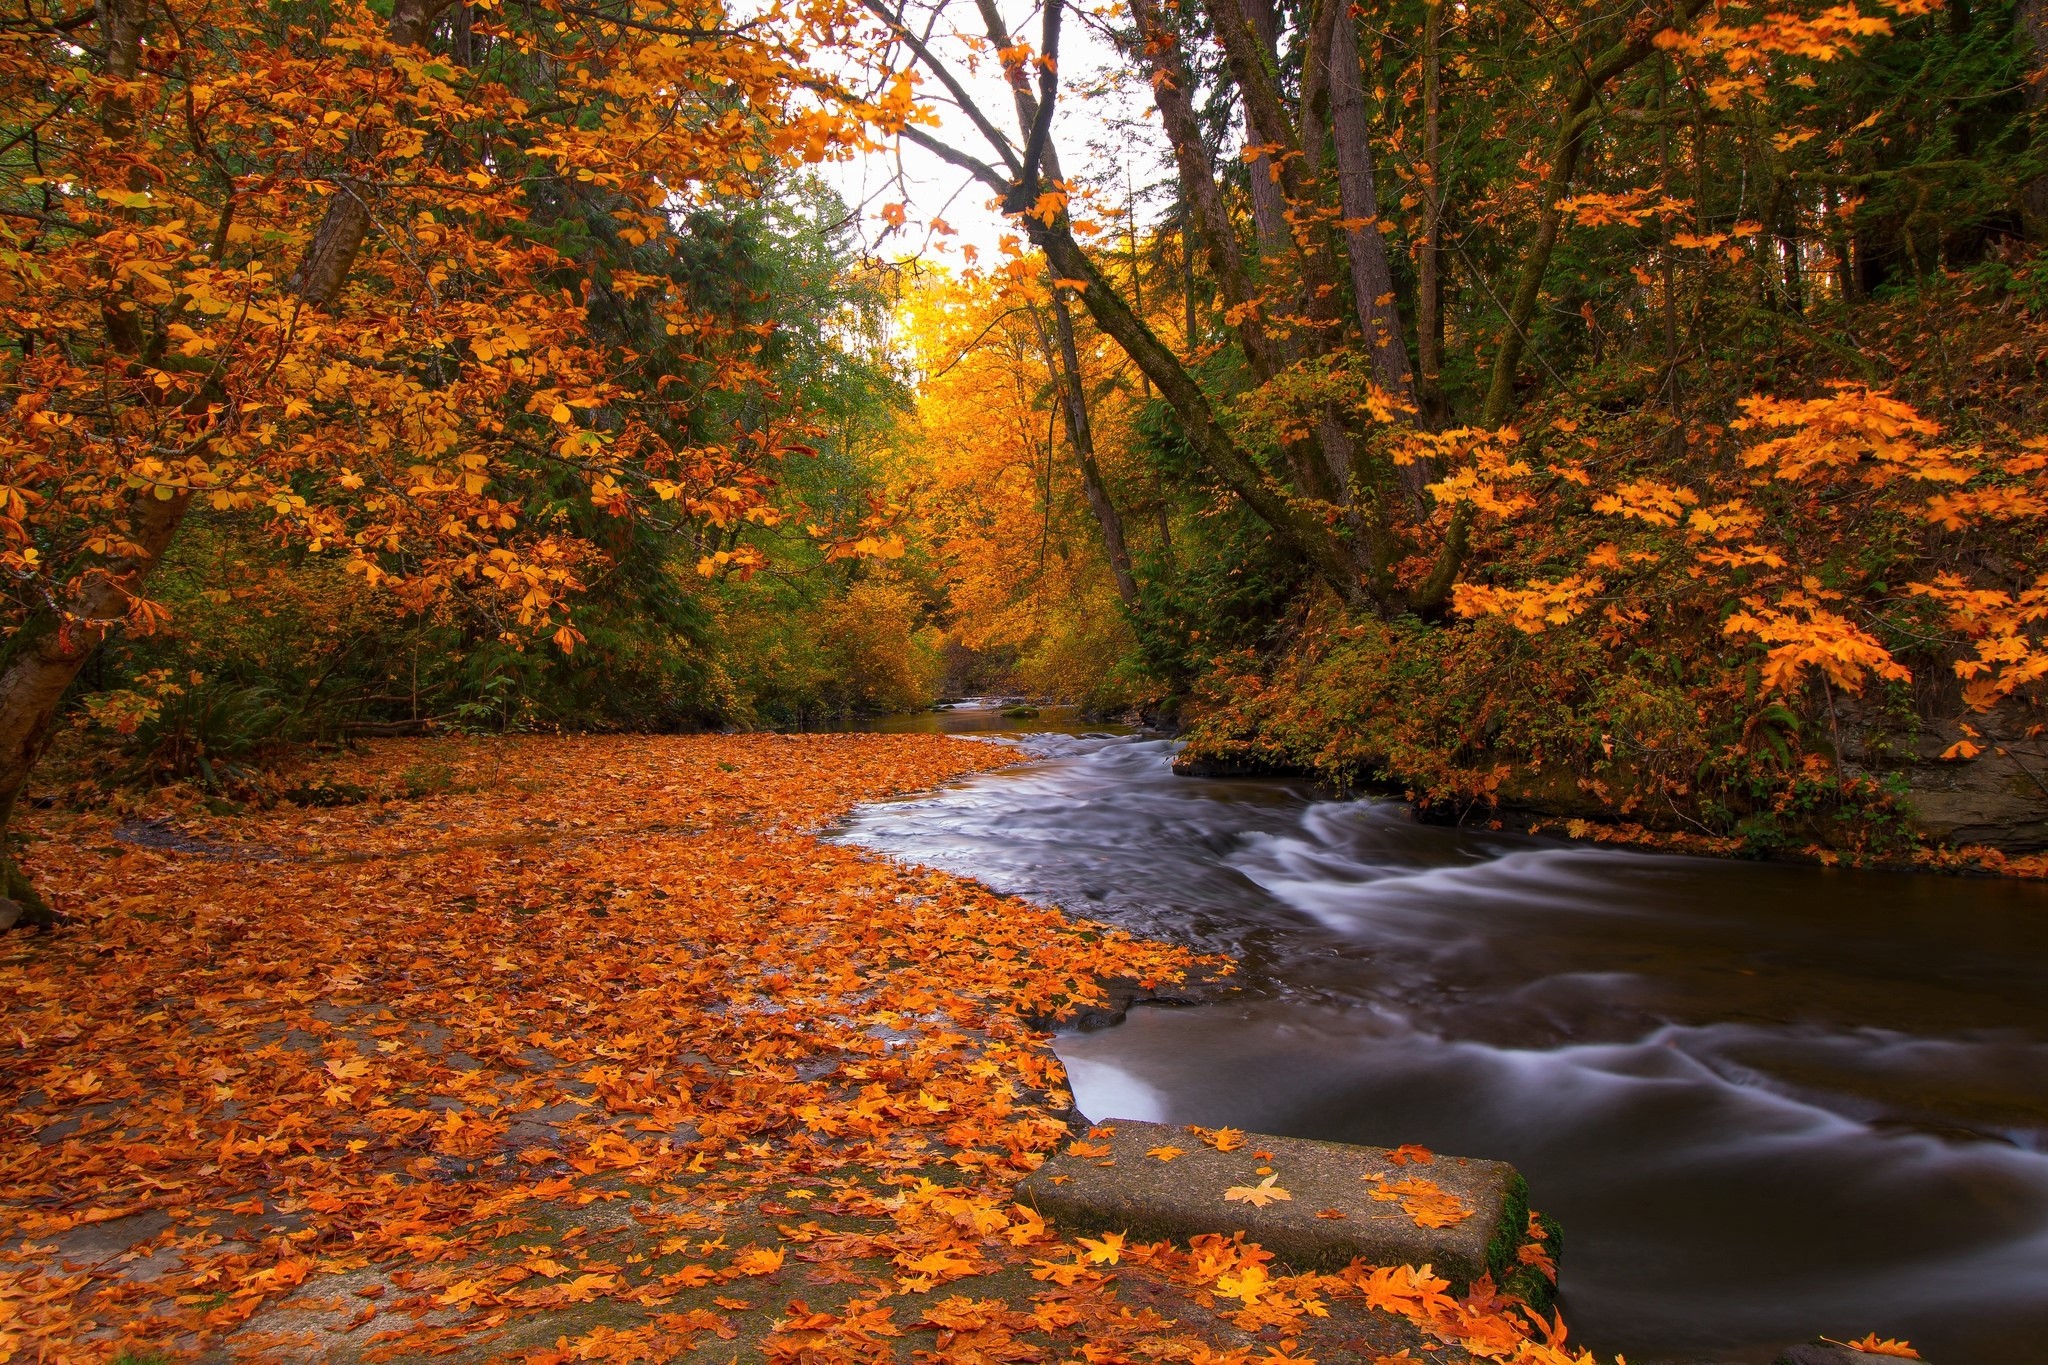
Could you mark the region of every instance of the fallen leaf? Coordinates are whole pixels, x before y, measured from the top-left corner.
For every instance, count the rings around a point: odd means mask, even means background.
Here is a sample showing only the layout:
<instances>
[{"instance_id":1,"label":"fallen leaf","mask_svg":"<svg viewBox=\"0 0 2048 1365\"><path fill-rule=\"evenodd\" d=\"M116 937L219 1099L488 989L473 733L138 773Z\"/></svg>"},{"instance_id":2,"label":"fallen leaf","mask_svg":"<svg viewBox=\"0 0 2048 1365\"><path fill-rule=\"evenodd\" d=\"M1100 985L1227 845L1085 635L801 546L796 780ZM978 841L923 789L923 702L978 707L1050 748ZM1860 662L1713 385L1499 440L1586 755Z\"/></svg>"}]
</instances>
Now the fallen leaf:
<instances>
[{"instance_id":1,"label":"fallen leaf","mask_svg":"<svg viewBox=\"0 0 2048 1365\"><path fill-rule=\"evenodd\" d=\"M1238 1298L1248 1305L1256 1303L1266 1290L1269 1283L1269 1275L1261 1264L1252 1263L1236 1271L1219 1276L1216 1282L1216 1290L1228 1296Z\"/></svg>"},{"instance_id":2,"label":"fallen leaf","mask_svg":"<svg viewBox=\"0 0 2048 1365\"><path fill-rule=\"evenodd\" d=\"M1237 1186L1227 1189L1224 1196L1226 1202L1245 1202L1261 1208L1273 1201L1288 1201L1293 1198L1289 1192L1276 1186L1277 1175L1269 1175L1256 1186Z\"/></svg>"},{"instance_id":3,"label":"fallen leaf","mask_svg":"<svg viewBox=\"0 0 2048 1365\"><path fill-rule=\"evenodd\" d=\"M1242 1131L1230 1128L1209 1129L1190 1125L1188 1130L1198 1136L1203 1143L1221 1152L1229 1152L1244 1146L1245 1136Z\"/></svg>"},{"instance_id":4,"label":"fallen leaf","mask_svg":"<svg viewBox=\"0 0 2048 1365\"><path fill-rule=\"evenodd\" d=\"M1115 1232L1106 1232L1099 1240L1082 1237L1076 1240L1086 1249L1088 1262L1113 1265L1120 1261L1126 1234Z\"/></svg>"},{"instance_id":5,"label":"fallen leaf","mask_svg":"<svg viewBox=\"0 0 2048 1365\"><path fill-rule=\"evenodd\" d=\"M1824 1337L1819 1340L1844 1347L1868 1354L1915 1360L1921 1359L1919 1352L1902 1339L1881 1339L1873 1332L1858 1340L1843 1342Z\"/></svg>"}]
</instances>

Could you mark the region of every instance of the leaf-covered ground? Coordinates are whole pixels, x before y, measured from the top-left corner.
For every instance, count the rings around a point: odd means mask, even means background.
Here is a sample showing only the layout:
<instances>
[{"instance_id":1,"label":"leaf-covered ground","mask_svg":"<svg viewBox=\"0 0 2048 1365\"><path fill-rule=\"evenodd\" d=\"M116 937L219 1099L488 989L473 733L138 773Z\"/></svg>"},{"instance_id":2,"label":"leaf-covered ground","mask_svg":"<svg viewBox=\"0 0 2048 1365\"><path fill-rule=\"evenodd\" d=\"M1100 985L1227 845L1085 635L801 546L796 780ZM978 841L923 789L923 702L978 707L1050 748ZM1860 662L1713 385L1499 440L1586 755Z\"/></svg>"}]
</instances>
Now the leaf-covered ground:
<instances>
[{"instance_id":1,"label":"leaf-covered ground","mask_svg":"<svg viewBox=\"0 0 2048 1365\"><path fill-rule=\"evenodd\" d=\"M300 802L232 816L36 813L29 862L70 923L0 944L0 1362L219 1359L1191 1361L1566 1361L1544 1327L1484 1288L1459 1301L1428 1273L1396 1267L1294 1277L1237 1237L1185 1248L1063 1239L1008 1196L1068 1134L1065 1080L1037 1024L1103 1002L1106 980L1162 985L1212 963L814 837L849 805L1009 762L999 747L934 737L751 736L394 742L291 775Z\"/></svg>"}]
</instances>

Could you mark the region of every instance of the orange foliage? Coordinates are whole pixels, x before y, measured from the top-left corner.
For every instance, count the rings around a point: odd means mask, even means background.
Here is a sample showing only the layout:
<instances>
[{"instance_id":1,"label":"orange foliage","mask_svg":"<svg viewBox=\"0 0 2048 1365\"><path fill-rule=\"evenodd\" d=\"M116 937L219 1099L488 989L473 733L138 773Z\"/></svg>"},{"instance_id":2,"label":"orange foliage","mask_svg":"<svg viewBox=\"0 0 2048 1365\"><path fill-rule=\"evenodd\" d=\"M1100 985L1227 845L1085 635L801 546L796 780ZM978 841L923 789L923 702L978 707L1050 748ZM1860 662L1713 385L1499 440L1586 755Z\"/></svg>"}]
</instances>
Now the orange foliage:
<instances>
[{"instance_id":1,"label":"orange foliage","mask_svg":"<svg viewBox=\"0 0 2048 1365\"><path fill-rule=\"evenodd\" d=\"M391 6L348 1L299 18L270 6L172 2L130 6L144 35L102 58L136 63L132 77L92 69L59 29L31 23L0 46L0 90L46 149L28 182L10 160L8 202L43 208L0 218L0 292L24 342L0 359L0 564L18 584L18 600L77 616L79 594L108 563L135 552L139 512L151 502L246 514L416 610L455 591L476 595L512 637L577 641L565 606L605 553L534 510L548 484L615 517L668 516L715 528L771 517L761 471L803 436L803 416L782 412L708 442L685 441L689 396L594 334L583 264L549 243L561 220L549 186L578 187L624 244L675 243L670 215L700 202L759 194L766 165L822 157L863 140L865 120L902 121L884 104L817 105L793 57L845 16L834 3L794 6L734 31L717 3L665 7L662 23L552 22L534 28L503 7L474 7L467 42L559 79L539 94L482 58L476 67L393 40ZM762 382L751 342L697 309L662 277L620 268L600 286L718 362L696 389L741 392ZM359 251L323 256L339 212L357 203L371 216ZM146 633L165 616L145 592L130 595L126 623ZM429 18L422 44L447 4L407 0Z\"/></svg>"},{"instance_id":2,"label":"orange foliage","mask_svg":"<svg viewBox=\"0 0 2048 1365\"><path fill-rule=\"evenodd\" d=\"M994 1349L1030 1332L1202 1359L1201 1322L1131 1313L1105 1271L1149 1276L1288 1348L1340 1298L1405 1314L1439 1338L1530 1365L1566 1362L1539 1322L1483 1284L1461 1301L1423 1270L1287 1276L1243 1237L1199 1236L1187 1250L1113 1235L1063 1245L1008 1191L1064 1133L1059 1065L1022 1020L1101 1002L1102 976L1167 983L1194 964L1187 954L820 841L810 832L853 802L1010 761L1005 751L937 737L757 737L397 743L297 776L315 789L352 781L373 793L362 805L120 824L105 815L39 816L39 870L74 924L54 937L15 938L0 966L10 1127L0 1145L0 1359L79 1361L131 1348L220 1346L240 1361L381 1348L424 1355L585 1305L608 1312L524 1353L530 1363L662 1358L745 1331L770 1358L871 1348L917 1326L938 1331L941 1350ZM1048 1289L1028 1309L938 1292L947 1284L1028 1262ZM104 1225L135 1228L132 1252L81 1251ZM439 794L401 799L423 766L442 771ZM1219 1149L1243 1144L1234 1130L1201 1131Z\"/></svg>"},{"instance_id":3,"label":"orange foliage","mask_svg":"<svg viewBox=\"0 0 2048 1365\"><path fill-rule=\"evenodd\" d=\"M969 271L956 276L932 271L916 277L900 313L905 337L927 377L920 389L916 423L903 436L899 476L916 506L916 536L929 546L951 615L949 634L972 651L1013 652L1019 658L1017 685L1050 695L1081 696L1109 670L1125 640L1114 585L1103 561L1077 482L1067 437L1045 398L1047 362L1029 310L1045 308L1047 283L1027 273ZM1099 447L1106 452L1126 445L1128 412L1116 402L1099 402L1090 410ZM1094 375L1109 368L1107 358L1084 346L1083 363Z\"/></svg>"},{"instance_id":4,"label":"orange foliage","mask_svg":"<svg viewBox=\"0 0 2048 1365\"><path fill-rule=\"evenodd\" d=\"M1764 646L1760 680L1764 693L1794 695L1812 678L1856 694L1874 681L1910 682L1913 673L1854 612L1874 615L1871 598L1827 586L1801 564L1837 548L1846 509L1901 515L1953 532L1981 524L2039 520L2048 509L2041 440L2003 457L1943 444L1941 426L1887 392L1844 381L1809 399L1747 398L1733 430L1755 438L1741 448L1738 464L1747 474L1703 492L1657 479L1627 479L1594 493L1592 511L1679 534L1678 547L1629 549L1605 541L1583 558L1590 573L1531 580L1524 588L1460 583L1454 592L1454 607L1467 617L1500 617L1529 634L1571 622L1605 599L1604 617L1621 640L1648 618L1648 603L1632 599L1666 592L1666 580L1645 570L1679 561L1701 599L1736 597L1741 606L1723 616L1722 633ZM1946 610L1945 625L1971 653L1953 663L1967 703L1979 711L2028 692L2048 676L2048 577L2021 591L1976 587L1952 571L1925 580L1873 587L1871 597L1889 601L1931 600ZM1784 510L1768 520L1756 503L1770 497ZM1929 483L1952 490L1928 495Z\"/></svg>"},{"instance_id":5,"label":"orange foliage","mask_svg":"<svg viewBox=\"0 0 2048 1365\"><path fill-rule=\"evenodd\" d=\"M1098 976L1174 979L1188 957L1114 933L1082 935L1058 914L819 841L806 832L860 800L1012 761L1005 751L944 738L771 737L391 744L303 780L350 781L387 795L424 765L445 768L444 794L220 820L119 824L107 816L45 817L37 870L75 926L51 938L10 938L0 977L8 1041L0 1202L10 1234L0 1275L0 1313L27 1358L76 1359L118 1323L132 1344L227 1337L298 1285L374 1265L420 1313L515 1314L599 1298L655 1304L692 1276L722 1282L775 1270L784 1246L629 1268L535 1227L541 1210L616 1198L617 1181L666 1191L648 1226L685 1229L726 1201L793 1173L820 1184L940 1163L996 1187L1023 1174L1061 1131L1058 1069L1019 1020L1101 1000ZM171 1219L147 1246L169 1268L144 1280L92 1256L66 1269L51 1254L81 1228L150 1209ZM967 1246L992 1230L971 1224L986 1206L927 1190L898 1219L966 1219ZM454 1337L422 1318L409 1350ZM897 1249L959 1244L919 1233ZM519 1227L526 1251L497 1246Z\"/></svg>"}]
</instances>

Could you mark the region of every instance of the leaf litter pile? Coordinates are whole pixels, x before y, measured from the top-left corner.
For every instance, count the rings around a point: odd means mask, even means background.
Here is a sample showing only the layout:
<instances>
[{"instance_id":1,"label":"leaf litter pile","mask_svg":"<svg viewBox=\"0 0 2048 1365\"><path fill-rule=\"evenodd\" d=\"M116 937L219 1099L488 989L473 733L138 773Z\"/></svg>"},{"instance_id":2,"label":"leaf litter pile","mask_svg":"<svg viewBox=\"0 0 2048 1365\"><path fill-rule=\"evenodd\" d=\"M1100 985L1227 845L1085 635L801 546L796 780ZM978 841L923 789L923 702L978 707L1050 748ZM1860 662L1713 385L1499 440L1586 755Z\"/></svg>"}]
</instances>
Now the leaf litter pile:
<instances>
[{"instance_id":1,"label":"leaf litter pile","mask_svg":"<svg viewBox=\"0 0 2048 1365\"><path fill-rule=\"evenodd\" d=\"M1013 761L996 746L923 735L390 741L297 775L304 803L227 817L38 813L29 863L71 921L56 933L0 939L0 1361L384 1359L1231 1362L1583 1361L1561 1329L1481 1281L1460 1298L1426 1267L1352 1267L1341 1275L1293 1275L1241 1235L1197 1238L1191 1247L1061 1237L1010 1193L1067 1136L1070 1100L1043 1027L1106 999L1106 981L1161 985L1222 965L815 837L851 805Z\"/></svg>"}]
</instances>

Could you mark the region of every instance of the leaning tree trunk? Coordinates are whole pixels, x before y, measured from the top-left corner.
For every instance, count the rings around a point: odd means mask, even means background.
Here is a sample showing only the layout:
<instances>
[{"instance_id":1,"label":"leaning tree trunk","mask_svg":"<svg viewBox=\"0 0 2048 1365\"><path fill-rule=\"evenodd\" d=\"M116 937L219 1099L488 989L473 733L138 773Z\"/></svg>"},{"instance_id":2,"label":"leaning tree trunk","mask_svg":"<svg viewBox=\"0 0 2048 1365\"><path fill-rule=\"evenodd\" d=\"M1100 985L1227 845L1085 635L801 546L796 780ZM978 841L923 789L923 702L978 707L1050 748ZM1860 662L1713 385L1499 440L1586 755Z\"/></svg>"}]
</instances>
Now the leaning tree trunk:
<instances>
[{"instance_id":1,"label":"leaning tree trunk","mask_svg":"<svg viewBox=\"0 0 2048 1365\"><path fill-rule=\"evenodd\" d=\"M190 494L180 492L164 498L147 492L132 505L129 529L131 550L91 569L82 587L71 597L64 617L53 611L40 612L8 641L6 666L0 673L0 873L4 873L5 896L20 908L0 907L0 918L47 924L54 916L16 862L7 832L15 806L50 733L57 710L76 675L99 644L123 620L135 591L160 561L188 507Z\"/></svg>"},{"instance_id":2,"label":"leaning tree trunk","mask_svg":"<svg viewBox=\"0 0 2048 1365\"><path fill-rule=\"evenodd\" d=\"M1559 239L1564 212L1588 134L1600 110L1595 101L1605 86L1657 51L1655 40L1659 25L1631 23L1620 38L1586 65L1569 88L1550 152L1548 172L1539 187L1537 228L1526 244L1497 344L1480 425L1491 428L1504 425L1515 410L1515 375L1525 352L1549 265ZM1666 27L1681 28L1707 7L1707 0L1677 0Z\"/></svg>"},{"instance_id":3,"label":"leaning tree trunk","mask_svg":"<svg viewBox=\"0 0 2048 1365\"><path fill-rule=\"evenodd\" d=\"M1040 339L1060 402L1071 449L1082 480L1084 493L1098 527L1118 594L1126 609L1135 613L1141 602L1121 517L1111 499L1096 454L1070 308L1056 285L1051 292L1051 305L1054 316L1054 336L1046 336L1040 323Z\"/></svg>"},{"instance_id":4,"label":"leaning tree trunk","mask_svg":"<svg viewBox=\"0 0 2048 1365\"><path fill-rule=\"evenodd\" d=\"M130 503L124 527L127 544L116 553L84 566L63 601L33 614L0 648L0 894L0 930L20 923L46 926L55 916L17 861L11 836L11 819L35 766L48 743L61 702L92 653L121 626L141 588L163 560L191 503L190 491L152 485L141 490ZM370 220L368 205L346 182L332 199L291 287L303 302L331 312L366 236ZM150 8L146 0L116 0L102 7L106 73L122 81L134 80ZM422 43L452 0L399 0L388 29L394 42L410 47ZM129 310L108 308L108 341L111 352L132 362L142 349L142 339ZM109 138L124 140L134 135L134 104L124 90L109 96L100 121Z\"/></svg>"},{"instance_id":5,"label":"leaning tree trunk","mask_svg":"<svg viewBox=\"0 0 2048 1365\"><path fill-rule=\"evenodd\" d=\"M1298 504L1240 447L1195 380L1126 303L1074 239L1063 216L1050 225L1027 217L1025 229L1061 278L1082 283L1081 300L1096 323L1151 380L1180 421L1186 439L1215 475L1313 569L1349 606L1373 606L1349 549L1320 515Z\"/></svg>"}]
</instances>

